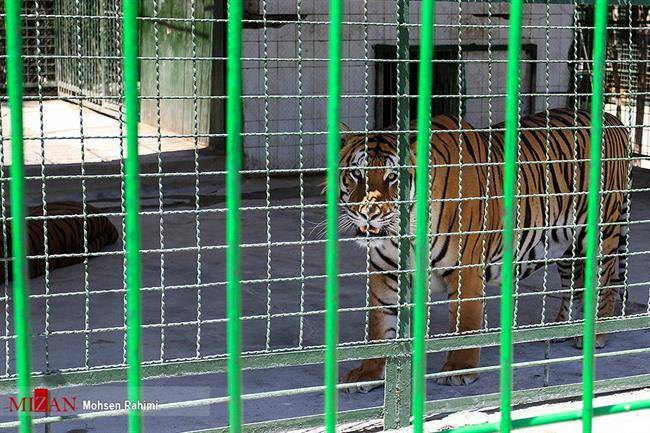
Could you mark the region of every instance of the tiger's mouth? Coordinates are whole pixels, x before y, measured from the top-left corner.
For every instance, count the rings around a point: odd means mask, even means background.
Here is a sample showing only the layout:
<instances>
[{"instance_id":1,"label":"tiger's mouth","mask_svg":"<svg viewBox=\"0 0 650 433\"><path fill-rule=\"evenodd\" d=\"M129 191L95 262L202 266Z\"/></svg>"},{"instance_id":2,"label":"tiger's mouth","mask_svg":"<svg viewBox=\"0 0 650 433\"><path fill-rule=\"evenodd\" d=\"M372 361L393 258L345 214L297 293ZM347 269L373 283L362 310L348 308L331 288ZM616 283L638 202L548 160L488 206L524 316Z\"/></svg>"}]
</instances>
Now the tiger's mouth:
<instances>
[{"instance_id":1,"label":"tiger's mouth","mask_svg":"<svg viewBox=\"0 0 650 433\"><path fill-rule=\"evenodd\" d=\"M357 237L367 237L371 238L378 237L382 237L388 235L387 231L383 228L370 225L371 226L357 226Z\"/></svg>"}]
</instances>

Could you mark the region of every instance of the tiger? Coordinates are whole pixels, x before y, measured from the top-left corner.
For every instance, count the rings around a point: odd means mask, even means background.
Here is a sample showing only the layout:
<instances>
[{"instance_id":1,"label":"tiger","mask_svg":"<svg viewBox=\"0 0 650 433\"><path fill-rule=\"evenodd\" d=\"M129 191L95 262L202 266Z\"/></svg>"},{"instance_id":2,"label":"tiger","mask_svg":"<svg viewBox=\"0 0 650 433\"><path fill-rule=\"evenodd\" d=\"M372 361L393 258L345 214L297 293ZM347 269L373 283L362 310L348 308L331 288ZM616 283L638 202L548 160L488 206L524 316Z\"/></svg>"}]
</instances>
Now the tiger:
<instances>
[{"instance_id":1,"label":"tiger","mask_svg":"<svg viewBox=\"0 0 650 433\"><path fill-rule=\"evenodd\" d=\"M430 162L430 221L429 262L431 283L439 282L449 298L449 328L454 334L480 331L482 326L485 285L499 285L502 273L504 124L498 124L487 130L476 130L466 121L448 115L438 115L431 119ZM586 247L586 226L591 116L587 111L558 108L520 118L518 150L516 257L515 275L522 280L555 257L564 295L556 321L568 321L570 294L579 297L584 271L584 261L573 257L584 258ZM398 240L399 236L398 189L398 139L393 127L382 133L355 134L342 122L340 155L339 198L341 203L340 226L343 234L355 237L358 244L368 248L370 299L369 336L372 341L396 338L398 306ZM598 317L612 316L620 273L616 266L621 246L625 241L624 223L628 214L625 191L628 175L628 137L622 123L614 115L604 114L601 216L601 255L600 287L597 310ZM452 372L479 367L480 348L449 350L441 371L450 373L436 380L443 385L468 385L478 378L478 373ZM367 359L358 367L348 371L341 379L346 383L381 381L384 377L385 359ZM414 233L415 133L409 136L411 166L408 170L410 181L410 232ZM348 388L350 392L367 392L377 385L360 385ZM600 348L607 343L607 334L598 334L597 344Z\"/></svg>"},{"instance_id":2,"label":"tiger","mask_svg":"<svg viewBox=\"0 0 650 433\"><path fill-rule=\"evenodd\" d=\"M84 231L83 204L75 202L49 202L46 207L48 251L47 256L56 256L48 258L49 270L65 267L83 262L86 257L84 253ZM102 215L93 216L102 212L99 209L87 203L85 208L86 216L87 253L94 253L100 251L105 247L116 243L119 237L117 229L107 217ZM46 271L45 254L45 218L27 219L27 239L28 273L29 278L35 278L44 275ZM11 231L8 223L4 230L0 230L0 255L4 258L11 257ZM41 205L27 208L26 217L43 217L45 208ZM5 274L5 265L0 265L0 282L5 282L5 275L10 282L13 278L11 266L7 266L8 274ZM7 243L3 242L5 230L7 234ZM5 244L9 253L5 255ZM74 254L74 256L64 256L69 254Z\"/></svg>"}]
</instances>

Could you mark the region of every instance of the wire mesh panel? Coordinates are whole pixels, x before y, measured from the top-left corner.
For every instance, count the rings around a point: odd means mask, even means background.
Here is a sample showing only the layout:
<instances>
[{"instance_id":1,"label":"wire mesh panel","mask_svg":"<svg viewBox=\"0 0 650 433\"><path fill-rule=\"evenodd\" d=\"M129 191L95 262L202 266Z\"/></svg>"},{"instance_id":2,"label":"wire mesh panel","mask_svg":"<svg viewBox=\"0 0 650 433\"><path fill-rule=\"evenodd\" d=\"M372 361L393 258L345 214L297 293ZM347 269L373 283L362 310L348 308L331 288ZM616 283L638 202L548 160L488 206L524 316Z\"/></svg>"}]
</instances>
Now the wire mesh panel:
<instances>
[{"instance_id":1,"label":"wire mesh panel","mask_svg":"<svg viewBox=\"0 0 650 433\"><path fill-rule=\"evenodd\" d=\"M42 81L41 86L48 89L55 87L55 73L54 58L55 36L54 21L41 18L37 26L35 17L39 14L44 15L51 15L54 11L54 0L46 1L32 1L24 2L23 8L26 13L34 17L25 19L23 27L23 48L25 53L29 55L29 59L25 59L25 74L24 85L27 93L34 92L40 77ZM4 24L4 19L1 24L0 43L0 52L4 57L6 44ZM6 93L6 66L4 62L0 72L0 78L3 93ZM40 57L38 66L36 62L36 57Z\"/></svg>"},{"instance_id":2,"label":"wire mesh panel","mask_svg":"<svg viewBox=\"0 0 650 433\"><path fill-rule=\"evenodd\" d=\"M24 98L26 187L33 383L59 397L79 399L73 417L54 411L34 414L35 423L52 424L51 431L90 428L116 432L139 428L140 411L124 407L124 382L129 378L131 399L158 403L144 410L144 428L153 431L201 431L277 430L364 421L364 427L391 429L410 425L413 414L434 417L467 409L510 408L509 394L514 405L582 395L584 298L597 314L595 392L627 390L650 384L647 337L650 308L646 239L650 180L644 144L650 136L646 98L648 6L619 1L608 9L601 175L588 184L593 162L593 78L598 72L593 5L568 2L527 2L521 11L521 29L512 22L509 2L437 2L434 15L423 14L434 2L395 0L338 2L266 0L207 2L201 0L63 1L37 2L22 15L34 28L34 52L25 44L25 65L35 64L35 90ZM10 113L2 99L0 190L3 262L2 329L0 387L10 395L17 385L11 242L13 212L9 205ZM601 189L597 243L597 274L586 282L588 195ZM15 412L2 412L0 428L16 428ZM512 269L504 243L504 217L510 228ZM512 352L504 354L500 337L511 336ZM58 94L47 91L54 66ZM512 363L512 381L498 386ZM139 201L132 186L136 177L141 184ZM141 220L141 246L133 228ZM513 61L513 39L522 45ZM138 148L140 175L133 163ZM103 405L121 400L119 409Z\"/></svg>"},{"instance_id":3,"label":"wire mesh panel","mask_svg":"<svg viewBox=\"0 0 650 433\"><path fill-rule=\"evenodd\" d=\"M118 110L116 98L121 84L119 46L121 39L120 13L123 2L116 0L103 0L90 2L59 0L55 1L56 19L57 56L56 77L59 95L79 96L83 102L91 104L95 107L114 112Z\"/></svg>"}]
</instances>

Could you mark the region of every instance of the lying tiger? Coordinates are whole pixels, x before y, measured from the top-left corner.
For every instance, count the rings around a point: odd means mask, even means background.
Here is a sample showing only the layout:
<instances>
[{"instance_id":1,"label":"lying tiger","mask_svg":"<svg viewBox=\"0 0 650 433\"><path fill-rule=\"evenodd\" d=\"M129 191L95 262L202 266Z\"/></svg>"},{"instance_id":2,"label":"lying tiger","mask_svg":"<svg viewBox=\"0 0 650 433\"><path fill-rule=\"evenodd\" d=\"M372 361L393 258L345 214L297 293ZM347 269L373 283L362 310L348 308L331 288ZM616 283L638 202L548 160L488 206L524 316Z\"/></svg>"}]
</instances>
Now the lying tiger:
<instances>
[{"instance_id":1,"label":"lying tiger","mask_svg":"<svg viewBox=\"0 0 650 433\"><path fill-rule=\"evenodd\" d=\"M499 285L502 253L502 225L503 165L486 163L502 163L504 156L503 124L494 126L489 150L487 132L475 132L470 124L448 116L435 116L430 126L435 132L431 140L431 164L430 267L444 270L435 272L446 285L450 302L449 320L451 332L472 332L482 328L484 284ZM546 240L546 258L556 258L564 293L557 321L566 321L569 317L569 295L573 268L574 287L581 288L584 262L570 259L585 256L587 200L585 192L588 186L590 114L579 110L575 124L573 109L552 109L548 114L548 134L546 112L522 118L520 123L519 164L518 206L520 230L517 243L517 275L523 279L544 265ZM397 270L399 222L395 201L398 197L397 180L397 139L394 133L370 134L366 145L364 134L345 134L349 129L342 124L340 199L345 205L342 212L343 225L355 231L361 245L369 244L371 305L369 337L375 341L396 337L398 292ZM602 219L605 224L601 230L603 256L598 311L598 317L612 316L616 296L619 277L616 267L616 255L625 241L626 234L622 224L627 216L627 199L622 192L627 186L627 156L628 136L621 122L614 116L605 113L602 177ZM480 348L450 351L442 368L443 372L479 367ZM371 359L346 374L343 382L373 381L384 378L385 359ZM439 383L457 386L472 383L479 375L471 373L452 375L439 379ZM462 184L459 192L459 147L462 148ZM411 162L415 164L415 137L411 136ZM601 347L606 344L607 335L597 335L597 344ZM358 386L356 390L367 393L372 387ZM414 171L410 170L411 184L414 185ZM574 149L574 132L578 149ZM452 201L435 201L450 197ZM412 233L415 224L412 211Z\"/></svg>"},{"instance_id":2,"label":"lying tiger","mask_svg":"<svg viewBox=\"0 0 650 433\"><path fill-rule=\"evenodd\" d=\"M85 261L84 250L91 254L100 251L103 247L113 244L118 240L118 232L114 225L106 216L98 215L101 211L88 203L85 208L86 216L86 245L84 249L84 220L82 216L84 209L82 203L72 202L56 202L47 204L47 253L49 257L49 270L70 266ZM28 219L27 224L27 255L32 257L28 259L28 278L35 278L44 275L46 271L45 257L45 228L44 219ZM44 215L43 206L36 206L27 209L27 217L40 217ZM11 256L11 231L9 223L6 228L8 235L6 244L9 250L7 256ZM3 236L4 231L0 228L0 257L5 257ZM5 267L0 263L0 284L5 283ZM11 266L7 266L9 280L13 279Z\"/></svg>"}]
</instances>

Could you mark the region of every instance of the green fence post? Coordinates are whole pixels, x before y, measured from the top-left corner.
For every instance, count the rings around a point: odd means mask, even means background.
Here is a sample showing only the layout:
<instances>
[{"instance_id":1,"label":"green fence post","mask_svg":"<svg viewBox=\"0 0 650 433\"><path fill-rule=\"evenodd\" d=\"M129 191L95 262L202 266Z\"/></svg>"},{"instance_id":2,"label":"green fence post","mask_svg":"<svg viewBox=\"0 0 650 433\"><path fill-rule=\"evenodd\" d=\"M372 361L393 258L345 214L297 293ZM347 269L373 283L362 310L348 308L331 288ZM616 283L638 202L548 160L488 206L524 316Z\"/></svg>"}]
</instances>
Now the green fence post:
<instances>
[{"instance_id":1,"label":"green fence post","mask_svg":"<svg viewBox=\"0 0 650 433\"><path fill-rule=\"evenodd\" d=\"M578 409L552 413L517 419L512 421L512 428L517 429L535 427L558 423L580 420L582 417L582 411ZM646 399L630 402L618 403L606 406L596 407L593 412L593 416L601 416L628 412L647 409L650 409L650 399ZM500 427L498 422L490 422L459 427L454 429L443 430L438 433L500 433Z\"/></svg>"},{"instance_id":2,"label":"green fence post","mask_svg":"<svg viewBox=\"0 0 650 433\"><path fill-rule=\"evenodd\" d=\"M340 133L339 128L339 107L341 72L341 45L343 0L331 0L330 5L328 82L327 177L327 229L326 252L326 271L327 281L326 294L325 333L325 425L327 433L335 433L336 429L338 368L337 363L338 323L338 229L339 168Z\"/></svg>"},{"instance_id":3,"label":"green fence post","mask_svg":"<svg viewBox=\"0 0 650 433\"><path fill-rule=\"evenodd\" d=\"M606 46L607 0L596 0L595 4L593 52L593 80L591 106L591 124L589 178L587 213L587 243L585 269L584 315L583 358L583 366L582 427L583 433L591 433L592 429L594 382L594 368L595 323L598 269L599 239L599 220L602 132L603 93Z\"/></svg>"},{"instance_id":4,"label":"green fence post","mask_svg":"<svg viewBox=\"0 0 650 433\"><path fill-rule=\"evenodd\" d=\"M11 230L12 235L11 244L13 260L12 265L15 331L16 337L16 369L18 377L18 400L29 400L31 393L30 375L31 371L29 287L27 276L25 207L24 202L24 171L22 106L23 90L23 62L21 57L22 45L22 27L20 15L23 3L19 0L5 0L6 12L5 20L6 42L8 99L11 116L11 157L10 178ZM31 411L27 409L18 413L21 433L31 432Z\"/></svg>"},{"instance_id":5,"label":"green fence post","mask_svg":"<svg viewBox=\"0 0 650 433\"><path fill-rule=\"evenodd\" d=\"M413 326L413 363L412 367L413 381L413 402L412 406L413 422L413 432L418 433L423 433L424 416L426 393L426 323L428 291L429 241L428 233L429 195L430 134L431 116L432 64L434 40L435 4L434 0L423 0L421 7L421 31L418 93L417 140L417 162L415 182L416 204L415 270L413 295L414 299Z\"/></svg>"},{"instance_id":6,"label":"green fence post","mask_svg":"<svg viewBox=\"0 0 650 433\"><path fill-rule=\"evenodd\" d=\"M139 116L138 83L139 70L138 55L139 37L137 20L138 12L138 0L125 0L123 4L123 23L124 87L125 97L127 153L125 165L125 206L126 216L125 231L127 303L127 350L128 372L128 399L132 404L141 402L141 362L142 358L141 301L140 295L141 279L141 236L139 216L139 175L138 152L138 122ZM129 412L129 433L138 433L142 431L142 410L131 408Z\"/></svg>"},{"instance_id":7,"label":"green fence post","mask_svg":"<svg viewBox=\"0 0 650 433\"><path fill-rule=\"evenodd\" d=\"M400 204L399 213L399 262L398 266L399 296L399 307L397 338L408 339L411 333L410 307L406 306L412 302L412 278L408 271L411 267L410 210L410 171L407 167L412 164L410 154L410 133L400 132L410 129L409 66L409 0L397 0L397 83L397 131L399 166L398 179ZM401 355L387 358L385 370L384 415L384 429L396 429L410 424L411 410L411 399L412 361L410 357Z\"/></svg>"},{"instance_id":8,"label":"green fence post","mask_svg":"<svg viewBox=\"0 0 650 433\"><path fill-rule=\"evenodd\" d=\"M501 338L500 345L500 433L508 433L512 430L511 409L512 375L512 336L513 316L514 263L516 258L515 250L514 228L516 217L515 191L517 179L518 116L519 96L519 83L522 15L522 0L512 0L510 8L510 21L508 49L505 146L504 153L504 197L503 204L504 208L503 223L503 265L501 290L500 313Z\"/></svg>"},{"instance_id":9,"label":"green fence post","mask_svg":"<svg viewBox=\"0 0 650 433\"><path fill-rule=\"evenodd\" d=\"M226 196L227 218L226 222L227 260L227 326L229 421L231 433L241 433L242 427L241 372L240 359L241 355L240 316L241 305L240 294L240 193L241 147L241 117L242 113L241 92L241 59L242 17L243 11L242 0L228 0L227 45L227 80L226 159Z\"/></svg>"}]
</instances>

